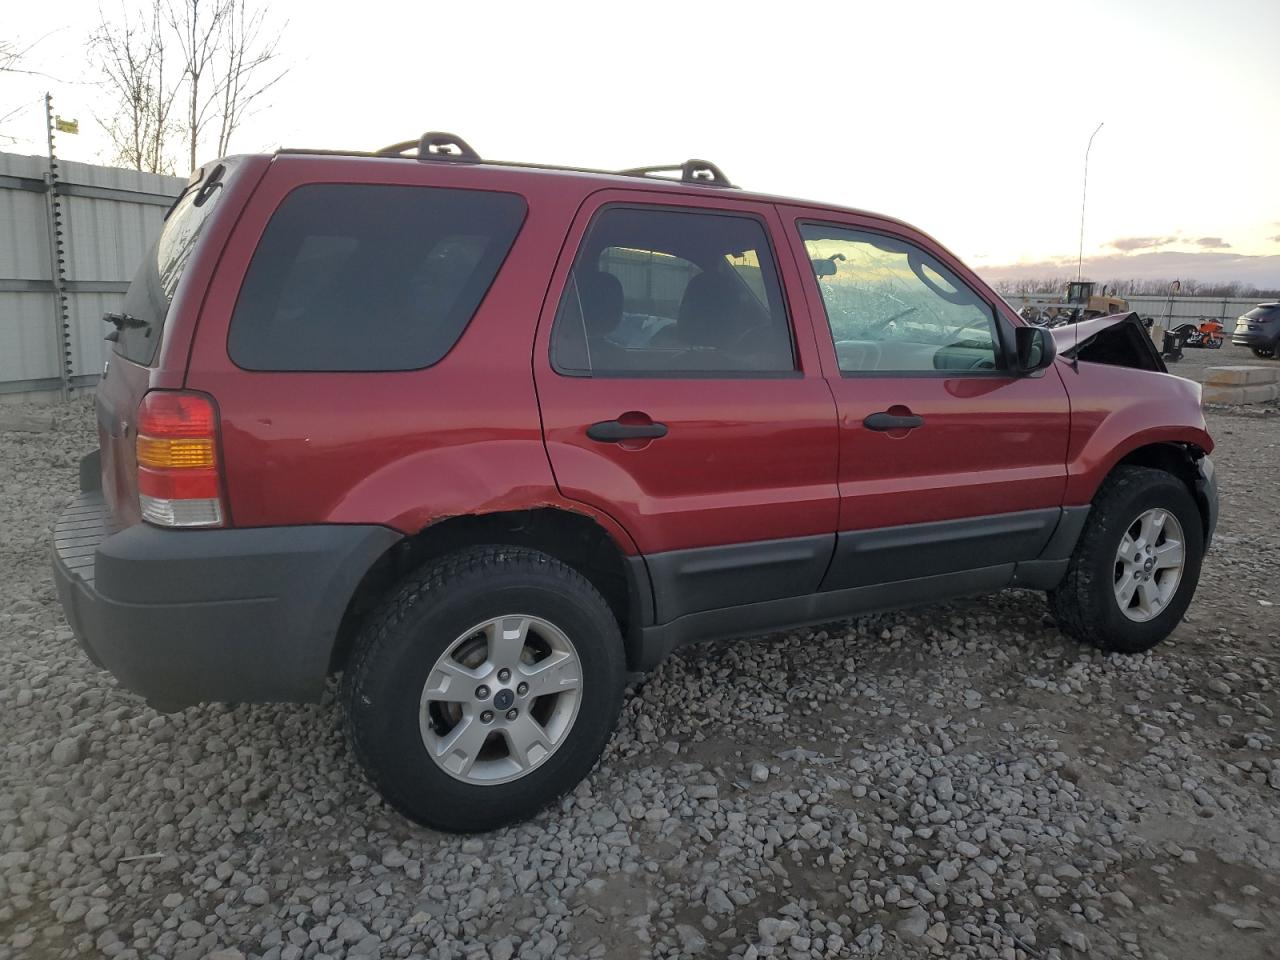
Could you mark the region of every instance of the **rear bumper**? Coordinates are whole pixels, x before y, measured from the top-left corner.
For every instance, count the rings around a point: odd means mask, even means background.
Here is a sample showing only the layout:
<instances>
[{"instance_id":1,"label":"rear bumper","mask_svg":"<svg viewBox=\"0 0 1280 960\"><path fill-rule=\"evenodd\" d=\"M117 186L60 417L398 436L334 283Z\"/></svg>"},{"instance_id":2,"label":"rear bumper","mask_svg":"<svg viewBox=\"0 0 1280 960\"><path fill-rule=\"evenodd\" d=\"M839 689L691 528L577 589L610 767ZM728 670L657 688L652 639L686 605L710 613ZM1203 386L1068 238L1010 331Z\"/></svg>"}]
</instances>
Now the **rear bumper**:
<instances>
[{"instance_id":1,"label":"rear bumper","mask_svg":"<svg viewBox=\"0 0 1280 960\"><path fill-rule=\"evenodd\" d=\"M66 617L89 657L128 687L162 708L175 709L206 701L259 702L315 700L322 690L341 619L359 581L381 554L400 538L396 532L380 526L321 525L230 530L168 531L141 524L112 534L100 492L88 490L62 515L54 531L53 571Z\"/></svg>"}]
</instances>

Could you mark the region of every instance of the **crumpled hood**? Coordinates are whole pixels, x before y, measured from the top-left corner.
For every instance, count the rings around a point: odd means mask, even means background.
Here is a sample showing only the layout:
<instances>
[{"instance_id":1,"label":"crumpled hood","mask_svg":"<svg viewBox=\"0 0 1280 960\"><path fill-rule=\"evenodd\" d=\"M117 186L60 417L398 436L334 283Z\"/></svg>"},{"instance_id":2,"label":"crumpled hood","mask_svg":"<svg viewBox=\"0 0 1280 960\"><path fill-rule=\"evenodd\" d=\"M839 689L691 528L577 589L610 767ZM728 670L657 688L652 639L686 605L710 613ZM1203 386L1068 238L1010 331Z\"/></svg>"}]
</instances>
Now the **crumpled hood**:
<instances>
[{"instance_id":1,"label":"crumpled hood","mask_svg":"<svg viewBox=\"0 0 1280 960\"><path fill-rule=\"evenodd\" d=\"M1168 372L1160 351L1153 342L1146 326L1135 311L1096 318L1054 328L1050 330L1059 355L1071 362L1081 361L1106 364L1164 373Z\"/></svg>"},{"instance_id":2,"label":"crumpled hood","mask_svg":"<svg viewBox=\"0 0 1280 960\"><path fill-rule=\"evenodd\" d=\"M1098 333L1131 319L1142 331L1146 336L1146 329L1136 312L1109 315L1055 327L1050 330L1059 354L1069 356L1077 344L1082 344Z\"/></svg>"}]
</instances>

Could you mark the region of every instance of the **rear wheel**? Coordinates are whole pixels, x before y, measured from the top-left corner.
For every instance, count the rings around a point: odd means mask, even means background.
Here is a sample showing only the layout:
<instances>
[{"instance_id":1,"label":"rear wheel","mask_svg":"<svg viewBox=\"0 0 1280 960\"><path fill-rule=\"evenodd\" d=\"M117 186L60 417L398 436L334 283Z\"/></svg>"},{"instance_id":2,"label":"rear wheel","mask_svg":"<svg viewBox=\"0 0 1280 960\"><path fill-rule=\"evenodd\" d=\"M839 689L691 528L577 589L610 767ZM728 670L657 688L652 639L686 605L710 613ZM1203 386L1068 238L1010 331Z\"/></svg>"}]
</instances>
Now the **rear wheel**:
<instances>
[{"instance_id":1,"label":"rear wheel","mask_svg":"<svg viewBox=\"0 0 1280 960\"><path fill-rule=\"evenodd\" d=\"M1149 649L1172 632L1187 609L1197 586L1203 551L1203 530L1198 507L1184 484L1171 474L1155 469L1125 466L1113 471L1094 498L1093 508L1062 583L1049 594L1050 606L1061 630L1074 638L1109 651L1132 653Z\"/></svg>"},{"instance_id":2,"label":"rear wheel","mask_svg":"<svg viewBox=\"0 0 1280 960\"><path fill-rule=\"evenodd\" d=\"M440 559L409 577L358 637L344 681L348 726L355 754L377 788L392 805L421 824L452 831L486 830L528 817L571 788L592 768L617 720L625 677L621 637L609 606L585 578L559 561L531 549L478 546Z\"/></svg>"},{"instance_id":3,"label":"rear wheel","mask_svg":"<svg viewBox=\"0 0 1280 960\"><path fill-rule=\"evenodd\" d=\"M1280 343L1270 347L1262 348L1256 347L1251 349L1255 356L1261 359L1271 359L1273 358L1280 359Z\"/></svg>"}]
</instances>

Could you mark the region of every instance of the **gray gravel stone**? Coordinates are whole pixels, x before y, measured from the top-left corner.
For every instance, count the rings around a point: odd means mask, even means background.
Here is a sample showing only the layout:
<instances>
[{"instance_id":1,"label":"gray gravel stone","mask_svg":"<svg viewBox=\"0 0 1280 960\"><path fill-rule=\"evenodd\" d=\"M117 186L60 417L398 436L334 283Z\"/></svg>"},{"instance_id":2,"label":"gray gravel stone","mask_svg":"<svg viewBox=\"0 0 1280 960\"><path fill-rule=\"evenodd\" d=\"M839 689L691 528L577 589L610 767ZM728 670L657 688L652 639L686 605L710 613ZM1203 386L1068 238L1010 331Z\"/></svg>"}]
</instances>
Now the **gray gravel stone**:
<instances>
[{"instance_id":1,"label":"gray gravel stone","mask_svg":"<svg viewBox=\"0 0 1280 960\"><path fill-rule=\"evenodd\" d=\"M895 929L900 933L912 938L924 937L930 926L929 917L926 911L918 906L914 906L895 923Z\"/></svg>"},{"instance_id":2,"label":"gray gravel stone","mask_svg":"<svg viewBox=\"0 0 1280 960\"><path fill-rule=\"evenodd\" d=\"M1082 953L1088 953L1090 949L1090 945L1086 936L1082 933L1078 931L1069 929L1063 931L1061 935L1061 941L1068 946L1077 952Z\"/></svg>"},{"instance_id":3,"label":"gray gravel stone","mask_svg":"<svg viewBox=\"0 0 1280 960\"><path fill-rule=\"evenodd\" d=\"M80 737L68 737L58 741L54 746L50 755L52 761L56 764L65 766L81 762L86 754L86 747L84 739Z\"/></svg>"},{"instance_id":4,"label":"gray gravel stone","mask_svg":"<svg viewBox=\"0 0 1280 960\"><path fill-rule=\"evenodd\" d=\"M47 563L48 523L76 486L76 458L95 443L91 406L80 402L52 412L56 428L45 434L0 433L0 822L0 960L100 956L194 960L237 948L257 960L389 960L728 956L758 960L975 958L1013 956L1128 955L1181 960L1204 953L1191 922L1255 951L1277 906L1273 879L1280 871L1274 828L1280 761L1274 706L1280 681L1272 615L1238 587L1240 570L1261 569L1280 548L1280 530L1257 526L1232 506L1273 481L1280 422L1216 414L1224 516L1202 574L1202 589L1174 643L1138 656L1110 656L1066 641L1046 618L1041 595L1016 592L677 651L627 695L619 727L588 779L530 822L474 838L441 835L409 824L374 795L341 740L341 704L334 684L316 705L201 706L162 716L91 666L60 617Z\"/></svg>"}]
</instances>

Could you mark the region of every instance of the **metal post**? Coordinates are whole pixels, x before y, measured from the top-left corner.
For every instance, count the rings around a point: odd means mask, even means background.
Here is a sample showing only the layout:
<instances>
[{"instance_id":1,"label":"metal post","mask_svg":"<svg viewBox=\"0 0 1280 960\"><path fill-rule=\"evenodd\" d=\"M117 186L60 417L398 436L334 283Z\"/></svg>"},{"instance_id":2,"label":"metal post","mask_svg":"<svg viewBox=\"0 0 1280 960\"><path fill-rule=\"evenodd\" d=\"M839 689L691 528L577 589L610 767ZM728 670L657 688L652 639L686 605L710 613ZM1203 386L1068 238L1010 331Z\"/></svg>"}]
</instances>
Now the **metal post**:
<instances>
[{"instance_id":1,"label":"metal post","mask_svg":"<svg viewBox=\"0 0 1280 960\"><path fill-rule=\"evenodd\" d=\"M62 399L69 399L72 370L72 354L65 282L65 263L61 216L57 187L58 182L57 163L54 147L54 119L51 94L46 93L45 99L48 149L48 170L45 176L45 192L51 280L53 292L54 347L58 365Z\"/></svg>"},{"instance_id":2,"label":"metal post","mask_svg":"<svg viewBox=\"0 0 1280 960\"><path fill-rule=\"evenodd\" d=\"M1102 127L1104 122L1100 122L1091 135L1088 142L1084 159L1082 198L1077 276L1077 281L1082 280L1082 263L1085 211L1087 196L1087 180L1088 160L1093 140Z\"/></svg>"}]
</instances>

